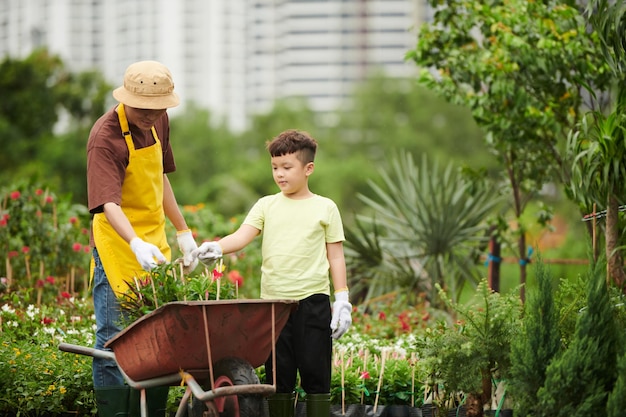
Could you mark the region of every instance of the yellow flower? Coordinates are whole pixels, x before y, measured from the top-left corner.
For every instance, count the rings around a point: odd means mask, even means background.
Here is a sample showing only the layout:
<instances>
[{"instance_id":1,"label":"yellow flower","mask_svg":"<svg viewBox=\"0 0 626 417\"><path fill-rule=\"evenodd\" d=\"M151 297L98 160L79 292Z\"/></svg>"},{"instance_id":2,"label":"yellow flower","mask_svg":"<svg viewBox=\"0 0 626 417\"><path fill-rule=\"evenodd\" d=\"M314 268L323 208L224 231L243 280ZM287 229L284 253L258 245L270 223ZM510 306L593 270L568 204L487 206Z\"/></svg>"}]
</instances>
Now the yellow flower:
<instances>
[{"instance_id":1,"label":"yellow flower","mask_svg":"<svg viewBox=\"0 0 626 417\"><path fill-rule=\"evenodd\" d=\"M65 387L61 386L59 389L59 391L61 394L65 394L67 391Z\"/></svg>"}]
</instances>

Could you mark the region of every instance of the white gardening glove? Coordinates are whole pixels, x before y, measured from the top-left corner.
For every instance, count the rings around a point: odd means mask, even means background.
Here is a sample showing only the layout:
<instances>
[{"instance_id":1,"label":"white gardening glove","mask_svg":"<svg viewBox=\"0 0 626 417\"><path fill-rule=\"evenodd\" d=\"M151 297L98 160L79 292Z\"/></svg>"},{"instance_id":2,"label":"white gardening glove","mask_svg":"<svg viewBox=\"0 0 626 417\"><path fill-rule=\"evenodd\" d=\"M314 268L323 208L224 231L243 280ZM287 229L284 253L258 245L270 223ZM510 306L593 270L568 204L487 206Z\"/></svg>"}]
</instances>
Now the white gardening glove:
<instances>
[{"instance_id":1,"label":"white gardening glove","mask_svg":"<svg viewBox=\"0 0 626 417\"><path fill-rule=\"evenodd\" d=\"M219 259L222 255L222 249L218 242L212 241L201 243L197 249L193 250L191 254L194 259L196 258L204 263L212 261Z\"/></svg>"},{"instance_id":2,"label":"white gardening glove","mask_svg":"<svg viewBox=\"0 0 626 417\"><path fill-rule=\"evenodd\" d=\"M347 331L350 326L352 321L351 316L352 306L349 300L349 294L348 290L335 293L335 300L332 307L332 318L330 326L332 331L331 335L333 339L338 339Z\"/></svg>"},{"instance_id":3,"label":"white gardening glove","mask_svg":"<svg viewBox=\"0 0 626 417\"><path fill-rule=\"evenodd\" d=\"M158 265L158 263L163 263L168 261L158 248L158 247L150 243L144 241L137 236L130 241L130 246L135 255L137 260L144 270L149 271Z\"/></svg>"},{"instance_id":4,"label":"white gardening glove","mask_svg":"<svg viewBox=\"0 0 626 417\"><path fill-rule=\"evenodd\" d=\"M177 232L177 240L179 248L183 255L182 261L183 267L183 272L188 274L193 271L197 267L198 263L198 259L192 256L192 252L198 247L193 237L191 230L184 230L186 231Z\"/></svg>"}]
</instances>

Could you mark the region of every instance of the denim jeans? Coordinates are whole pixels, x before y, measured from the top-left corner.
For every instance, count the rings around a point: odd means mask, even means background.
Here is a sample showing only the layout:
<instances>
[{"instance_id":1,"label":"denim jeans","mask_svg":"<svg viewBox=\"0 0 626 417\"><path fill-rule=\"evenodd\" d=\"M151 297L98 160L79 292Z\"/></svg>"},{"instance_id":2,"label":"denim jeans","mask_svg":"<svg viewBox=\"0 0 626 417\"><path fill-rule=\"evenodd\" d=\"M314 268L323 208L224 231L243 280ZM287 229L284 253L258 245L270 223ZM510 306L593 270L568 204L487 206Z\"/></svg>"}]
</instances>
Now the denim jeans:
<instances>
[{"instance_id":1,"label":"denim jeans","mask_svg":"<svg viewBox=\"0 0 626 417\"><path fill-rule=\"evenodd\" d=\"M96 334L95 349L106 350L111 351L104 348L105 343L121 330L119 323L121 322L122 314L119 302L109 283L98 254L97 249L94 248L93 255L95 266L93 281L93 298L96 321ZM93 357L92 370L94 387L99 387L124 385L125 381L115 361L111 360Z\"/></svg>"}]
</instances>

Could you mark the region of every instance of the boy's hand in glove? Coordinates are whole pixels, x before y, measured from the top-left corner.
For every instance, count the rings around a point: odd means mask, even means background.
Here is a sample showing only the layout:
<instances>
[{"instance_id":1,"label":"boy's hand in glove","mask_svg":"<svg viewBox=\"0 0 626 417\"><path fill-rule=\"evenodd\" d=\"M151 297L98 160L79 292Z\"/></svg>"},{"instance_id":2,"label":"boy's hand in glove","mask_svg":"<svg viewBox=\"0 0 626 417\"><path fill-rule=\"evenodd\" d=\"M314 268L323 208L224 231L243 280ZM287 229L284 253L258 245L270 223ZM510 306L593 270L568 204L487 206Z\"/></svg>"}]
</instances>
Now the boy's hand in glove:
<instances>
[{"instance_id":1,"label":"boy's hand in glove","mask_svg":"<svg viewBox=\"0 0 626 417\"><path fill-rule=\"evenodd\" d=\"M218 242L211 241L202 243L197 249L193 250L191 254L194 259L196 258L204 263L218 259L223 256L222 249Z\"/></svg>"},{"instance_id":2,"label":"boy's hand in glove","mask_svg":"<svg viewBox=\"0 0 626 417\"><path fill-rule=\"evenodd\" d=\"M167 262L167 260L158 247L150 243L144 241L138 237L134 237L130 242L131 249L135 255L137 260L144 270L149 271L158 265L156 264Z\"/></svg>"},{"instance_id":3,"label":"boy's hand in glove","mask_svg":"<svg viewBox=\"0 0 626 417\"><path fill-rule=\"evenodd\" d=\"M335 300L332 307L332 318L330 326L332 331L331 335L333 339L338 339L347 331L350 326L352 321L351 316L352 306L349 300L349 294L348 290L335 293Z\"/></svg>"},{"instance_id":4,"label":"boy's hand in glove","mask_svg":"<svg viewBox=\"0 0 626 417\"><path fill-rule=\"evenodd\" d=\"M182 261L183 267L183 272L187 274L191 272L197 267L198 263L198 259L192 256L192 252L198 247L193 237L191 230L186 230L177 232L177 241L180 249L183 255Z\"/></svg>"}]
</instances>

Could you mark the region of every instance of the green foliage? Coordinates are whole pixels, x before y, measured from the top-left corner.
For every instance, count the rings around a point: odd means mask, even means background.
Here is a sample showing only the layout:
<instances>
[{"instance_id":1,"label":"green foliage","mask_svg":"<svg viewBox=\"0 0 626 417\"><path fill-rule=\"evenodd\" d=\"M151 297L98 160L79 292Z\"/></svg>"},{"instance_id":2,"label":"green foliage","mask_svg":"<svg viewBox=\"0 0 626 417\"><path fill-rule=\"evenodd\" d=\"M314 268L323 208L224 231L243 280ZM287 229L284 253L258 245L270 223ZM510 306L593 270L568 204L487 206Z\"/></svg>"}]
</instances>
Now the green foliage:
<instances>
[{"instance_id":1,"label":"green foliage","mask_svg":"<svg viewBox=\"0 0 626 417\"><path fill-rule=\"evenodd\" d=\"M559 357L553 360L547 367L545 385L538 391L539 405L545 416L588 416L606 409L607 398L613 387L617 378L617 370L615 365L622 348L623 337L617 326L614 308L610 300L605 277L606 264L596 263L590 268L587 278L587 306L581 311L576 327L574 338L566 351Z\"/></svg>"},{"instance_id":2,"label":"green foliage","mask_svg":"<svg viewBox=\"0 0 626 417\"><path fill-rule=\"evenodd\" d=\"M440 296L458 317L457 321L453 324L440 320L435 327L428 329L425 335L416 341L422 360L418 361L422 374L426 376L426 383L435 397L433 402L442 408L449 397L457 393L485 395L490 399L490 392L485 392L486 387L491 387L491 380L497 380L508 374L511 364L511 341L519 327L522 307L518 297L511 295L505 295L491 291L488 286L486 280L482 280L477 287L474 299L466 304L454 303L444 291L440 289Z\"/></svg>"},{"instance_id":3,"label":"green foliage","mask_svg":"<svg viewBox=\"0 0 626 417\"><path fill-rule=\"evenodd\" d=\"M80 290L86 290L85 282L91 252L89 246L89 214L84 206L72 204L68 196L58 196L46 186L24 181L9 185L0 189L0 258L6 262L6 277L9 289L34 288L36 284L55 279L67 282L74 279L77 284L73 289L65 288L69 291Z\"/></svg>"},{"instance_id":4,"label":"green foliage","mask_svg":"<svg viewBox=\"0 0 626 417\"><path fill-rule=\"evenodd\" d=\"M226 299L236 299L238 295L238 288L239 282L234 279L230 280L222 280L223 272L223 265L218 262L212 270L209 277L207 268L204 273L197 274L193 272L188 276L183 273L181 265L174 263L158 265L144 277L135 278L134 282L128 284L128 288L121 300L121 306L124 311L125 327L144 315L149 313L168 302L183 301L192 301Z\"/></svg>"},{"instance_id":5,"label":"green foliage","mask_svg":"<svg viewBox=\"0 0 626 417\"><path fill-rule=\"evenodd\" d=\"M500 200L484 184L467 181L459 171L455 170L451 163L442 171L437 163L430 167L426 158L422 158L421 164L415 164L411 154L407 152L392 156L388 169L380 171L383 184L369 183L375 197L359 196L370 213L359 215L358 231L346 228L351 239L346 242L346 253L350 270L349 275L351 287L358 294L362 287L367 287L366 299L397 290L426 294L427 299L435 306L440 306L436 296L435 284L449 289L456 301L465 283L475 286L480 277L477 267L479 247L486 244L488 227L487 218Z\"/></svg>"},{"instance_id":6,"label":"green foliage","mask_svg":"<svg viewBox=\"0 0 626 417\"><path fill-rule=\"evenodd\" d=\"M519 221L529 202L537 198L544 185L551 183L569 186L571 162L563 150L569 133L583 116L586 106L599 109L603 107L612 80L600 49L598 33L591 31L576 2L548 1L529 2L524 0L477 2L469 3L464 0L428 0L435 12L433 20L420 28L416 49L406 55L420 67L420 83L452 102L470 110L477 124L486 131L487 146L502 167L500 179L508 184L512 208L517 229L512 232L517 239L516 249L518 259L525 259L527 247L523 224ZM520 265L521 284L525 281L525 263ZM508 221L499 224L510 226Z\"/></svg>"},{"instance_id":7,"label":"green foliage","mask_svg":"<svg viewBox=\"0 0 626 417\"><path fill-rule=\"evenodd\" d=\"M622 353L618 360L617 367L618 374L616 382L613 389L609 395L607 401L607 417L621 417L626 409L626 354Z\"/></svg>"},{"instance_id":8,"label":"green foliage","mask_svg":"<svg viewBox=\"0 0 626 417\"><path fill-rule=\"evenodd\" d=\"M514 399L516 413L522 416L532 415L539 416L537 392L544 385L547 366L560 351L561 344L560 340L559 317L554 297L554 289L552 275L539 256L534 266L537 285L532 291L528 291L528 298L525 304L521 330L515 334L511 344L511 364L510 375L506 376L508 389Z\"/></svg>"},{"instance_id":9,"label":"green foliage","mask_svg":"<svg viewBox=\"0 0 626 417\"><path fill-rule=\"evenodd\" d=\"M84 153L86 136L84 131L103 111L110 88L105 82L103 76L96 72L70 73L60 58L43 49L33 51L27 58L21 60L7 57L0 62L0 94L3 98L0 107L0 145L4 150L0 155L0 178L7 182L13 181L20 175L37 179L47 179L54 178L62 184L61 178L71 178L73 173L66 170L69 155L75 155L77 148ZM69 130L75 130L82 133L79 138L72 136L71 142L67 137L55 138L55 130L60 119L65 121ZM62 190L81 196L86 188L86 181L74 184L76 188ZM60 156L58 151L53 154L47 152L53 147L65 150L64 159Z\"/></svg>"},{"instance_id":10,"label":"green foliage","mask_svg":"<svg viewBox=\"0 0 626 417\"><path fill-rule=\"evenodd\" d=\"M65 342L91 347L94 343L92 325L93 306L88 301L63 298L60 304L45 305L40 308L30 304L4 302L0 311L0 399L0 415L45 416L61 415L65 413L76 413L80 415L91 415L96 413L92 389L91 357L64 354L58 351L58 343Z\"/></svg>"}]
</instances>

